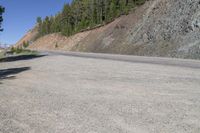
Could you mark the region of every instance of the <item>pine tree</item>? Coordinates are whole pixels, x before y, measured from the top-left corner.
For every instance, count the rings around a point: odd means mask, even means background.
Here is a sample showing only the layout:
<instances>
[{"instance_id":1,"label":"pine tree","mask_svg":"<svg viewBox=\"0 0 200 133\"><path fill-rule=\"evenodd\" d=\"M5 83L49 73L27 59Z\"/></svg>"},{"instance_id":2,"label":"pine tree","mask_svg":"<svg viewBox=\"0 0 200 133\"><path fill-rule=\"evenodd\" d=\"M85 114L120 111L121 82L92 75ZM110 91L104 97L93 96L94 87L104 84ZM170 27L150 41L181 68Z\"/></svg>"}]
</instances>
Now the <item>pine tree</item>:
<instances>
[{"instance_id":1,"label":"pine tree","mask_svg":"<svg viewBox=\"0 0 200 133\"><path fill-rule=\"evenodd\" d=\"M122 15L128 14L131 9L138 5L144 4L143 3L147 0L72 0L71 4L65 4L61 12L54 16L48 17L48 16L43 20L39 17L38 16L37 21L39 29L39 36L42 36L51 33L60 32L64 35L69 36L75 33L98 26L111 21L118 17Z\"/></svg>"},{"instance_id":2,"label":"pine tree","mask_svg":"<svg viewBox=\"0 0 200 133\"><path fill-rule=\"evenodd\" d=\"M3 17L2 14L4 13L5 9L5 8L0 5L0 31L4 31L3 30L1 27L3 21Z\"/></svg>"},{"instance_id":3,"label":"pine tree","mask_svg":"<svg viewBox=\"0 0 200 133\"><path fill-rule=\"evenodd\" d=\"M109 15L111 20L116 16L117 12L115 1L116 0L112 0L111 4L110 5L110 10Z\"/></svg>"}]
</instances>

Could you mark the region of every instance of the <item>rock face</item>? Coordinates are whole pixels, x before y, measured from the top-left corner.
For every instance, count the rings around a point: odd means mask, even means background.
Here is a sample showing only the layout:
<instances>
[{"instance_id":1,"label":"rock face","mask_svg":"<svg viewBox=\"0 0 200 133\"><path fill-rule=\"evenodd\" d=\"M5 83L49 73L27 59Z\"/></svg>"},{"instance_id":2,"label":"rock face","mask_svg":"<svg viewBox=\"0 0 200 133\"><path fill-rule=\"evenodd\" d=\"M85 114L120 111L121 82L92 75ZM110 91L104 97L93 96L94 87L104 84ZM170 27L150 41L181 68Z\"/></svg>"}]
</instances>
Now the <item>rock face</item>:
<instances>
[{"instance_id":1,"label":"rock face","mask_svg":"<svg viewBox=\"0 0 200 133\"><path fill-rule=\"evenodd\" d=\"M186 58L200 58L200 0L155 0L150 7L147 12L146 16L144 16L140 23L132 29L133 36L128 34L127 40L128 38L131 46L132 45L134 50L134 45L140 45L142 48L135 52L138 54L161 56L179 57Z\"/></svg>"},{"instance_id":2,"label":"rock face","mask_svg":"<svg viewBox=\"0 0 200 133\"><path fill-rule=\"evenodd\" d=\"M200 59L200 0L148 0L144 5L139 7L132 13L126 16L123 16L117 19L113 22L107 25L97 29L92 30L81 34L86 34L82 38L75 42L72 47L65 49L62 42L59 41L63 39L59 39L54 45L57 44L59 49L72 51L95 52L126 54L152 56L176 57L181 58L187 58ZM43 47L45 49L42 39L44 40L44 37L43 37L36 41L31 47L37 48L37 46ZM70 45L69 41L63 44L67 46ZM72 36L71 38L77 38Z\"/></svg>"}]
</instances>

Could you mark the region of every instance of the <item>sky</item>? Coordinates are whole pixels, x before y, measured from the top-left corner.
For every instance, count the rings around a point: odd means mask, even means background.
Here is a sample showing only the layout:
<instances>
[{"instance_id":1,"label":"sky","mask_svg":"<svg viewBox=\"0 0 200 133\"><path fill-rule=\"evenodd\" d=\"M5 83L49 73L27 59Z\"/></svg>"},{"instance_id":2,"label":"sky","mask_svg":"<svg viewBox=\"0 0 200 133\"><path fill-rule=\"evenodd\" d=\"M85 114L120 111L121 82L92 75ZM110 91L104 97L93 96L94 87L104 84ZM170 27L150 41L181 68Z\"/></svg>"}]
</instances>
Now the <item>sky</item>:
<instances>
[{"instance_id":1,"label":"sky","mask_svg":"<svg viewBox=\"0 0 200 133\"><path fill-rule=\"evenodd\" d=\"M27 31L33 28L36 23L36 18L39 16L43 18L46 16L49 16L54 15L60 11L65 3L68 3L72 0L0 0L0 5L4 6L6 11L3 15L4 20L2 26L3 29L4 27L4 31L0 33L0 43L7 44L15 44L19 39L23 37Z\"/></svg>"}]
</instances>

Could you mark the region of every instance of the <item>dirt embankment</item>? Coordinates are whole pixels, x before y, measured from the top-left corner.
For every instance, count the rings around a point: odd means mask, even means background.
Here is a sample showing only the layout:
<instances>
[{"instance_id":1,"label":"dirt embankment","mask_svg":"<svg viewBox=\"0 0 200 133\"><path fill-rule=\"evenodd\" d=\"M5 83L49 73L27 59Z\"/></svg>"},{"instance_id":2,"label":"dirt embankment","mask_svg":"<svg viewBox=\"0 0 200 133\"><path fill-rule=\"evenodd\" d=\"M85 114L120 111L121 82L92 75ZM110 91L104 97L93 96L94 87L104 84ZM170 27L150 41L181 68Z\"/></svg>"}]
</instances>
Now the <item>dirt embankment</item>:
<instances>
[{"instance_id":1,"label":"dirt embankment","mask_svg":"<svg viewBox=\"0 0 200 133\"><path fill-rule=\"evenodd\" d=\"M28 31L15 45L15 47L23 47L23 43L26 42L32 43L35 39L38 33L38 29L36 25L33 29Z\"/></svg>"},{"instance_id":2,"label":"dirt embankment","mask_svg":"<svg viewBox=\"0 0 200 133\"><path fill-rule=\"evenodd\" d=\"M193 1L183 0L179 1L175 0L148 0L144 5L139 7L132 13L126 16L122 16L111 23L105 26L92 30L79 33L70 37L64 37L59 34L53 34L45 36L40 38L31 45L30 48L35 49L50 50L54 50L58 49L60 50L90 52L112 53L137 55L154 56L176 57L183 58L187 58L200 59L200 5L199 0L191 0Z\"/></svg>"}]
</instances>

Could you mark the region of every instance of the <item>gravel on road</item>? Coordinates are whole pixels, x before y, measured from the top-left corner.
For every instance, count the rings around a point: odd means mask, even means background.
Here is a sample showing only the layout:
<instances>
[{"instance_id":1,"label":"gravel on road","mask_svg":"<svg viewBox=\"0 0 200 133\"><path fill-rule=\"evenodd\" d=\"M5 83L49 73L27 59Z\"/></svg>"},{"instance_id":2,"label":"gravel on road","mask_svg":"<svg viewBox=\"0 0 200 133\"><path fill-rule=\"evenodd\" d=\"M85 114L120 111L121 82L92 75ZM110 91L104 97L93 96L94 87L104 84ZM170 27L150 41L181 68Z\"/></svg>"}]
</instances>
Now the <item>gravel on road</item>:
<instances>
[{"instance_id":1,"label":"gravel on road","mask_svg":"<svg viewBox=\"0 0 200 133\"><path fill-rule=\"evenodd\" d=\"M183 67L180 65L170 65L134 62L126 62L114 60L108 60L93 58L88 58L76 57L56 54L32 59L0 63L0 133L93 133L184 133L200 133L200 68L196 67ZM198 61L194 63L200 65ZM180 62L177 60L177 64Z\"/></svg>"}]
</instances>

